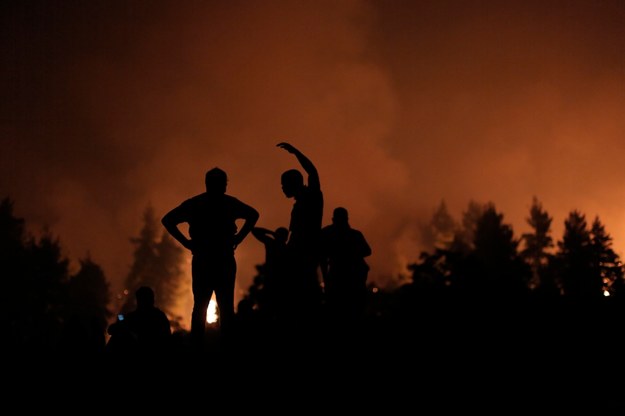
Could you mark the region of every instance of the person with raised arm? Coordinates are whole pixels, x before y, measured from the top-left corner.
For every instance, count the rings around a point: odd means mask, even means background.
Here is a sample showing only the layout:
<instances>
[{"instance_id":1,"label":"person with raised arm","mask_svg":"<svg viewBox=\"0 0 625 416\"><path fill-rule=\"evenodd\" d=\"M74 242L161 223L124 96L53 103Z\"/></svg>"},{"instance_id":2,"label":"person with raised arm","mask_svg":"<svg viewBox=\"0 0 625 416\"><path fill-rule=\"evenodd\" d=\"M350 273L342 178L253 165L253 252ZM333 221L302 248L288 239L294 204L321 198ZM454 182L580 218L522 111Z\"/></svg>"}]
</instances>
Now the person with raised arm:
<instances>
[{"instance_id":1,"label":"person with raised arm","mask_svg":"<svg viewBox=\"0 0 625 416\"><path fill-rule=\"evenodd\" d=\"M324 201L317 170L312 161L298 149L289 143L281 142L276 146L295 156L297 160L307 175L307 184L304 183L304 177L300 171L296 169L287 170L281 176L281 186L286 197L294 199L289 226L289 237L287 243L287 255L289 271L289 280L292 291L289 302L294 318L313 320L320 311L321 303L321 287L318 273L319 265L319 247L322 223Z\"/></svg>"}]
</instances>

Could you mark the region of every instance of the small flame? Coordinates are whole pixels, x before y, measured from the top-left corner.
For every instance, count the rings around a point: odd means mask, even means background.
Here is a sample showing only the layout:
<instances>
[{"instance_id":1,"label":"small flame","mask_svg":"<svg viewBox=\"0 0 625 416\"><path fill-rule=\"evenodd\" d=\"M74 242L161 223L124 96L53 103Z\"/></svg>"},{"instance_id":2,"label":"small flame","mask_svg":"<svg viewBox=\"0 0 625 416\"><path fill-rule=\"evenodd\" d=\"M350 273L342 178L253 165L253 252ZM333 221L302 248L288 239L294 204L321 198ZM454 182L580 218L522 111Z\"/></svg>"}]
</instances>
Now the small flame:
<instances>
[{"instance_id":1,"label":"small flame","mask_svg":"<svg viewBox=\"0 0 625 416\"><path fill-rule=\"evenodd\" d=\"M207 315L206 319L207 323L212 324L217 322L218 320L218 316L217 305L214 293L213 296L210 301L207 310Z\"/></svg>"}]
</instances>

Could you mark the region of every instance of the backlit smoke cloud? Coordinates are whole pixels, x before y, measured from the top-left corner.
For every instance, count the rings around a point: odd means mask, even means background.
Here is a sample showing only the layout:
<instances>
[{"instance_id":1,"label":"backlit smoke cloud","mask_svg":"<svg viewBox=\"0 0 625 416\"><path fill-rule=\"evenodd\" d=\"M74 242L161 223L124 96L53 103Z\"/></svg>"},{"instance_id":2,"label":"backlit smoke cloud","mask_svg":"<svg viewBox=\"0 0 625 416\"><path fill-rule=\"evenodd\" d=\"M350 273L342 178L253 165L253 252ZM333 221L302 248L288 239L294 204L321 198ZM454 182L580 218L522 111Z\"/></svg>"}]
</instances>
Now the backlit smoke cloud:
<instances>
[{"instance_id":1,"label":"backlit smoke cloud","mask_svg":"<svg viewBox=\"0 0 625 416\"><path fill-rule=\"evenodd\" d=\"M373 248L371 277L381 284L405 271L406 264L417 260L421 245L419 229L443 198L458 219L470 200L493 203L520 236L534 195L554 218L554 236L559 239L563 220L572 208L602 219L620 251L625 247L624 185L621 164L625 143L625 10L623 2L481 2L347 1L291 2L122 2L93 1L68 5L16 1L2 7L0 45L5 63L0 68L0 84L4 97L0 105L0 194L15 199L17 213L36 229L49 224L74 259L89 252L118 286L131 264L130 237L138 234L144 209L151 203L159 216L184 199L203 191L203 173L215 165L229 172L229 192L259 209L262 227L287 225L292 202L280 192L280 172L298 166L294 157L274 146L281 141L290 141L314 161L319 170L325 199L324 225L329 223L333 207L344 206L350 211L351 225L363 231ZM239 249L239 287L246 288L263 257L262 245L250 237Z\"/></svg>"}]
</instances>

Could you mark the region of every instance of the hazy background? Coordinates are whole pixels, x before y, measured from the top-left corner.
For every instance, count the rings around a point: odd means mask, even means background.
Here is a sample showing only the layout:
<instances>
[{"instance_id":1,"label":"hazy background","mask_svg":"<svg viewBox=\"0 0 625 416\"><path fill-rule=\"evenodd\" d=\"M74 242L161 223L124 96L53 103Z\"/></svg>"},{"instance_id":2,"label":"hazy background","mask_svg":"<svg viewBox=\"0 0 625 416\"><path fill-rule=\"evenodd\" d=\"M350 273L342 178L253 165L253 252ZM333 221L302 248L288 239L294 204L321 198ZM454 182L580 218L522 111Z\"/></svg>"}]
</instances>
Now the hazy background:
<instances>
[{"instance_id":1,"label":"hazy background","mask_svg":"<svg viewBox=\"0 0 625 416\"><path fill-rule=\"evenodd\" d=\"M131 237L139 234L143 211L151 203L159 217L183 200L203 191L203 172L217 165L230 174L228 192L261 211L259 225L271 228L287 224L292 202L281 193L280 172L297 166L296 158L274 145L287 140L308 155L319 169L325 200L325 225L338 205L349 209L352 226L363 231L373 249L371 278L384 285L417 259L423 245L418 231L443 198L458 220L470 200L494 203L518 236L528 230L525 221L534 195L554 218L554 238L560 240L563 220L573 208L602 219L621 256L625 247L625 173L621 167L625 148L625 1L617 1L123 1L6 1L0 3L0 196L14 199L16 215L24 217L35 233L48 225L73 260L90 253L118 290L132 260ZM237 250L239 289L248 288L256 264L263 263L262 245L251 237Z\"/></svg>"}]
</instances>

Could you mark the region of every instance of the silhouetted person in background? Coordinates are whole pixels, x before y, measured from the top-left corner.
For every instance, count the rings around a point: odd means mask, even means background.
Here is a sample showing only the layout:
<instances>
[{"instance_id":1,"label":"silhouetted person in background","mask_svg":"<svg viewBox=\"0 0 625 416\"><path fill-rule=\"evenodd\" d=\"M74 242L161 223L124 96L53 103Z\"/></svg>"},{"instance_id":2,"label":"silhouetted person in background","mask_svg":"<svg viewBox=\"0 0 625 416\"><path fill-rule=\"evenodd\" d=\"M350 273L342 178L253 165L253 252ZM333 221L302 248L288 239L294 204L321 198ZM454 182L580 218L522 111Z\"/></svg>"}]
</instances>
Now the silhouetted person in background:
<instances>
[{"instance_id":1,"label":"silhouetted person in background","mask_svg":"<svg viewBox=\"0 0 625 416\"><path fill-rule=\"evenodd\" d=\"M135 293L137 309L124 315L118 315L118 320L109 326L108 332L111 336L107 345L107 350L112 353L165 353L170 346L171 338L171 329L169 320L164 312L155 306L155 297L154 292L150 287L142 286Z\"/></svg>"},{"instance_id":2,"label":"silhouetted person in background","mask_svg":"<svg viewBox=\"0 0 625 416\"><path fill-rule=\"evenodd\" d=\"M236 272L237 267L234 253L236 248L250 232L259 218L259 214L255 209L232 196L226 194L227 184L227 173L218 168L213 168L206 173L205 178L206 192L188 199L165 215L161 222L171 235L193 253L192 262L192 287L194 302L191 323L191 339L194 346L199 347L203 345L206 325L206 315L211 296L215 292L220 317L219 322L222 334L228 333L231 329L234 317L234 295ZM177 226L185 221L189 225L187 238ZM240 218L245 221L237 233L237 222Z\"/></svg>"},{"instance_id":3,"label":"silhouetted person in background","mask_svg":"<svg viewBox=\"0 0 625 416\"><path fill-rule=\"evenodd\" d=\"M282 190L287 198L294 198L295 202L292 209L289 227L290 234L287 244L287 252L289 268L289 281L291 289L291 294L288 299L295 318L311 319L318 313L321 305L321 288L318 274L319 262L319 246L323 212L323 195L321 190L319 176L316 168L310 160L291 144L283 142L276 145L295 156L302 167L308 175L307 186L301 172L295 169L285 171L281 176Z\"/></svg>"},{"instance_id":4,"label":"silhouetted person in background","mask_svg":"<svg viewBox=\"0 0 625 416\"><path fill-rule=\"evenodd\" d=\"M321 267L324 280L324 287L326 304L330 317L339 324L346 320L353 321L363 316L366 304L366 282L368 275L369 267L365 260L372 252L370 247L363 234L349 225L348 212L344 207L338 207L333 211L332 224L322 228L322 244Z\"/></svg>"},{"instance_id":5,"label":"silhouetted person in background","mask_svg":"<svg viewBox=\"0 0 625 416\"><path fill-rule=\"evenodd\" d=\"M279 227L274 231L260 227L255 227L252 231L253 236L264 245L265 249L264 278L264 294L263 298L264 302L264 307L270 320L280 319L284 317L285 309L284 301L289 296L288 289L286 262L286 257L287 243L289 232L287 228L283 227Z\"/></svg>"}]
</instances>

